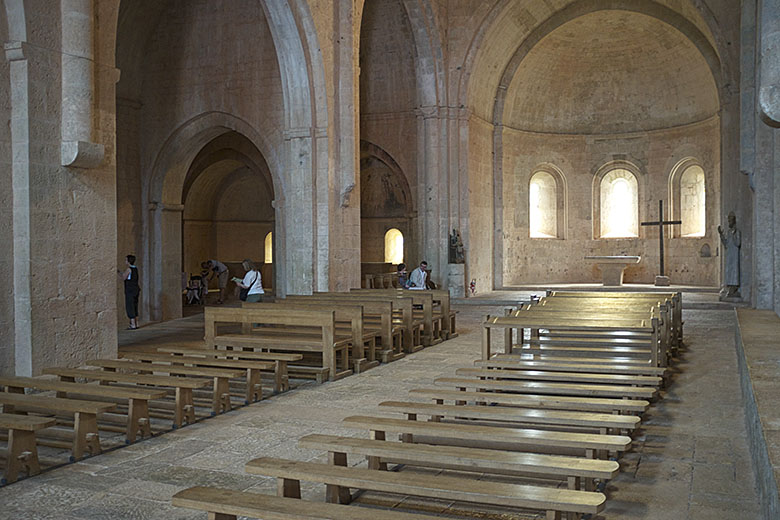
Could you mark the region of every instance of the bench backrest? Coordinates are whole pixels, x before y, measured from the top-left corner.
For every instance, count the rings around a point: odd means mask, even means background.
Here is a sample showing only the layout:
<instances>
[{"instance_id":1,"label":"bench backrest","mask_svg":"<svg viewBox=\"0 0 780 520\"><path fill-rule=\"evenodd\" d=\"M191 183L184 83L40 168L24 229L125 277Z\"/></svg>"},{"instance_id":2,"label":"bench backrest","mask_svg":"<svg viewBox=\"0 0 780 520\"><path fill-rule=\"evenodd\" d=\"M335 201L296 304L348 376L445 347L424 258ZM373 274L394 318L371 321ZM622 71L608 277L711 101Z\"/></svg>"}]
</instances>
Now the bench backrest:
<instances>
[{"instance_id":1,"label":"bench backrest","mask_svg":"<svg viewBox=\"0 0 780 520\"><path fill-rule=\"evenodd\" d=\"M274 325L317 327L321 328L323 345L333 345L335 333L335 311L329 310L299 310L293 311L281 308L276 309L268 308L257 309L245 308L211 307L206 307L204 314L205 330L204 338L206 345L210 347L214 347L214 338L217 334L217 324L220 323Z\"/></svg>"}]
</instances>

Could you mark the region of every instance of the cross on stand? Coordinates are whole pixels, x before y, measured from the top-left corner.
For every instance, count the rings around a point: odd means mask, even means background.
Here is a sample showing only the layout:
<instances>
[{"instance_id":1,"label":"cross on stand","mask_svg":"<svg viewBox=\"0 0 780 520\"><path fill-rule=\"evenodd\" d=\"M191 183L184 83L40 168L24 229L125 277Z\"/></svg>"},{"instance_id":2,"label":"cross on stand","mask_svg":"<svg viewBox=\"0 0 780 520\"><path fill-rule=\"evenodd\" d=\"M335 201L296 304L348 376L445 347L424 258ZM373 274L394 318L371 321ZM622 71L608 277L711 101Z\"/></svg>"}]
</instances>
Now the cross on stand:
<instances>
[{"instance_id":1,"label":"cross on stand","mask_svg":"<svg viewBox=\"0 0 780 520\"><path fill-rule=\"evenodd\" d=\"M641 226L658 226L659 230L659 239L660 261L660 277L665 277L664 270L664 225L682 224L682 220L666 221L663 220L663 200L659 200L659 217L658 221L648 222L642 222ZM661 285L658 281L658 276L656 280L656 285ZM664 285L668 285L667 281Z\"/></svg>"}]
</instances>

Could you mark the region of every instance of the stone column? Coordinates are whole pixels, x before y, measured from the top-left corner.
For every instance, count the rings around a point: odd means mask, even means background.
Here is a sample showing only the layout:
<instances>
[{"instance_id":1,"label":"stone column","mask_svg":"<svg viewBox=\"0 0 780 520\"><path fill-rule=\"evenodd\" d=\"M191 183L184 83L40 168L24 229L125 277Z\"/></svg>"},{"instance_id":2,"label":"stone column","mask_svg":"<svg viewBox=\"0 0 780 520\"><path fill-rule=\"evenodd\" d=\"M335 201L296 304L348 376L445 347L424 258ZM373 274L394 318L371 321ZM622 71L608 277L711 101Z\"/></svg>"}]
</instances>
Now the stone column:
<instances>
[{"instance_id":1,"label":"stone column","mask_svg":"<svg viewBox=\"0 0 780 520\"><path fill-rule=\"evenodd\" d=\"M180 204L167 204L153 201L148 207L150 214L149 249L145 264L139 267L142 286L141 298L142 320L160 321L180 318L182 314L181 282L182 264L182 218L184 206Z\"/></svg>"},{"instance_id":2,"label":"stone column","mask_svg":"<svg viewBox=\"0 0 780 520\"><path fill-rule=\"evenodd\" d=\"M442 152L442 122L440 118L440 107L428 106L417 109L419 134L418 175L418 221L421 257L417 261L426 260L432 269L432 278L443 284L447 283L448 274L447 263L448 232L449 223L448 214L446 158Z\"/></svg>"},{"instance_id":3,"label":"stone column","mask_svg":"<svg viewBox=\"0 0 780 520\"><path fill-rule=\"evenodd\" d=\"M62 165L83 168L95 168L103 162L105 152L104 145L92 142L95 113L95 102L94 23L93 0L61 0L62 46L61 62L62 66L62 130L61 157Z\"/></svg>"},{"instance_id":4,"label":"stone column","mask_svg":"<svg viewBox=\"0 0 780 520\"><path fill-rule=\"evenodd\" d=\"M316 235L315 223L317 203L315 199L315 186L312 168L312 142L311 129L285 130L285 144L289 167L287 191L283 208L285 215L285 228L280 230L286 237L285 258L280 260L286 263L286 292L290 294L309 294L315 286L315 274L317 270L317 253L314 249L318 242Z\"/></svg>"}]
</instances>

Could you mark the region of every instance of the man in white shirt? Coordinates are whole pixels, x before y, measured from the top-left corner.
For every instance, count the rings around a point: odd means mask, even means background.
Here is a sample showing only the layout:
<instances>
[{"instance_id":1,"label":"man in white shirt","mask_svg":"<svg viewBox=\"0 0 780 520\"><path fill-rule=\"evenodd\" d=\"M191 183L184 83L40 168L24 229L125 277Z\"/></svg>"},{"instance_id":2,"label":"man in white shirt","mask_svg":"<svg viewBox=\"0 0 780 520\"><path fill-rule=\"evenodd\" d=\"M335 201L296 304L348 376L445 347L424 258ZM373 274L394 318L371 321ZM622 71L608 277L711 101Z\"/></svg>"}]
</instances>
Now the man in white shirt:
<instances>
[{"instance_id":1,"label":"man in white shirt","mask_svg":"<svg viewBox=\"0 0 780 520\"><path fill-rule=\"evenodd\" d=\"M427 264L428 265L426 261L422 261L419 266L419 267L413 270L409 278L410 284L410 288L417 289L426 289L427 268Z\"/></svg>"}]
</instances>

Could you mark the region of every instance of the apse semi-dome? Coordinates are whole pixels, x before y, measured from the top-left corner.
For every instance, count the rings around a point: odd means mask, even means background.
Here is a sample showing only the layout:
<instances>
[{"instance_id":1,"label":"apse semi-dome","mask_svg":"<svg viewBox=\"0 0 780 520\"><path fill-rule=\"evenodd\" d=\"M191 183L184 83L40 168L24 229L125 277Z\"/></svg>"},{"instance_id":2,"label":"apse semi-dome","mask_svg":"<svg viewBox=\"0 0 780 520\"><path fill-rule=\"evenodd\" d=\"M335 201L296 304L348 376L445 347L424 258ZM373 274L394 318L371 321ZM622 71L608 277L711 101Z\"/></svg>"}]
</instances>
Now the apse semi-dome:
<instances>
[{"instance_id":1,"label":"apse semi-dome","mask_svg":"<svg viewBox=\"0 0 780 520\"><path fill-rule=\"evenodd\" d=\"M517 129L538 132L565 134L613 134L670 128L704 120L717 114L719 105L716 85L708 64L693 43L674 27L653 17L626 11L608 10L587 14L563 24L539 41L521 62L508 89L504 114L504 125Z\"/></svg>"}]
</instances>

